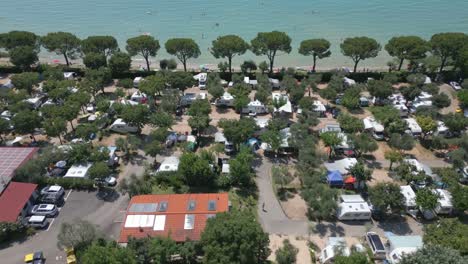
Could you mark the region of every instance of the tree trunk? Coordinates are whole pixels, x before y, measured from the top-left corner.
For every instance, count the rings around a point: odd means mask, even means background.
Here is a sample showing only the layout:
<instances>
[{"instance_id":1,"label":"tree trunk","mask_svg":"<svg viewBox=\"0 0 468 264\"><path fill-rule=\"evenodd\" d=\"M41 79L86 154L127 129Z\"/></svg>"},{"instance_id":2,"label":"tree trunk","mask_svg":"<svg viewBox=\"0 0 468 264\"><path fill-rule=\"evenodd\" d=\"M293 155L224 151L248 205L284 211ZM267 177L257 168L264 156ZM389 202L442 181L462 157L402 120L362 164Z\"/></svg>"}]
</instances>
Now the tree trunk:
<instances>
[{"instance_id":1,"label":"tree trunk","mask_svg":"<svg viewBox=\"0 0 468 264\"><path fill-rule=\"evenodd\" d=\"M145 58L146 63L147 67L147 71L150 71L150 65L148 56L143 57Z\"/></svg>"},{"instance_id":2,"label":"tree trunk","mask_svg":"<svg viewBox=\"0 0 468 264\"><path fill-rule=\"evenodd\" d=\"M270 60L270 73L274 72L273 71L274 62L274 58L273 56Z\"/></svg>"},{"instance_id":3,"label":"tree trunk","mask_svg":"<svg viewBox=\"0 0 468 264\"><path fill-rule=\"evenodd\" d=\"M75 131L75 129L73 125L72 121L69 121L70 124L73 131Z\"/></svg>"},{"instance_id":4,"label":"tree trunk","mask_svg":"<svg viewBox=\"0 0 468 264\"><path fill-rule=\"evenodd\" d=\"M184 67L184 71L187 72L186 61L185 59L183 60L182 61Z\"/></svg>"},{"instance_id":5,"label":"tree trunk","mask_svg":"<svg viewBox=\"0 0 468 264\"><path fill-rule=\"evenodd\" d=\"M69 66L69 62L68 57L65 52L63 53L66 63L66 65Z\"/></svg>"},{"instance_id":6,"label":"tree trunk","mask_svg":"<svg viewBox=\"0 0 468 264\"><path fill-rule=\"evenodd\" d=\"M354 66L354 71L352 72L356 72L357 71L357 67L359 62L359 60L356 60Z\"/></svg>"},{"instance_id":7,"label":"tree trunk","mask_svg":"<svg viewBox=\"0 0 468 264\"><path fill-rule=\"evenodd\" d=\"M390 161L389 171L390 170L391 172L392 169L393 161Z\"/></svg>"},{"instance_id":8,"label":"tree trunk","mask_svg":"<svg viewBox=\"0 0 468 264\"><path fill-rule=\"evenodd\" d=\"M446 61L447 57L444 57L441 62L440 69L439 68L439 73L442 73L442 71L445 66Z\"/></svg>"},{"instance_id":9,"label":"tree trunk","mask_svg":"<svg viewBox=\"0 0 468 264\"><path fill-rule=\"evenodd\" d=\"M61 146L63 144L60 134L58 136Z\"/></svg>"},{"instance_id":10,"label":"tree trunk","mask_svg":"<svg viewBox=\"0 0 468 264\"><path fill-rule=\"evenodd\" d=\"M228 58L229 69L229 73L232 73L232 58L230 55Z\"/></svg>"},{"instance_id":11,"label":"tree trunk","mask_svg":"<svg viewBox=\"0 0 468 264\"><path fill-rule=\"evenodd\" d=\"M317 55L314 55L313 58L313 65L312 72L316 72L316 61Z\"/></svg>"},{"instance_id":12,"label":"tree trunk","mask_svg":"<svg viewBox=\"0 0 468 264\"><path fill-rule=\"evenodd\" d=\"M403 57L401 60L400 58L399 68L398 66L398 71L400 71L402 67L404 61Z\"/></svg>"}]
</instances>

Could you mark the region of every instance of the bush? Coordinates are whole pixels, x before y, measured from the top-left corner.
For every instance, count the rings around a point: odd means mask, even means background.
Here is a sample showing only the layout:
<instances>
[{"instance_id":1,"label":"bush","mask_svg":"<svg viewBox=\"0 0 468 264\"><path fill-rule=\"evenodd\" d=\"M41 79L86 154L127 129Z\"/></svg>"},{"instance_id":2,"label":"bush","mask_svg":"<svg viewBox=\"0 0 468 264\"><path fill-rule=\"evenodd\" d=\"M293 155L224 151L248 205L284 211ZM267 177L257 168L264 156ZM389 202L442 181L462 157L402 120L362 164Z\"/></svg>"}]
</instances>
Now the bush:
<instances>
[{"instance_id":1,"label":"bush","mask_svg":"<svg viewBox=\"0 0 468 264\"><path fill-rule=\"evenodd\" d=\"M125 88L127 88L128 89L133 87L133 80L129 78L124 78L126 79L122 79L118 81L118 86Z\"/></svg>"},{"instance_id":2,"label":"bush","mask_svg":"<svg viewBox=\"0 0 468 264\"><path fill-rule=\"evenodd\" d=\"M18 237L23 235L27 235L27 230L28 230L25 226L18 223L17 223L0 222L0 243L8 242Z\"/></svg>"},{"instance_id":3,"label":"bush","mask_svg":"<svg viewBox=\"0 0 468 264\"><path fill-rule=\"evenodd\" d=\"M86 190L95 190L94 181L90 179L74 178L61 178L43 177L39 183L41 185L59 185L63 187L65 189Z\"/></svg>"}]
</instances>

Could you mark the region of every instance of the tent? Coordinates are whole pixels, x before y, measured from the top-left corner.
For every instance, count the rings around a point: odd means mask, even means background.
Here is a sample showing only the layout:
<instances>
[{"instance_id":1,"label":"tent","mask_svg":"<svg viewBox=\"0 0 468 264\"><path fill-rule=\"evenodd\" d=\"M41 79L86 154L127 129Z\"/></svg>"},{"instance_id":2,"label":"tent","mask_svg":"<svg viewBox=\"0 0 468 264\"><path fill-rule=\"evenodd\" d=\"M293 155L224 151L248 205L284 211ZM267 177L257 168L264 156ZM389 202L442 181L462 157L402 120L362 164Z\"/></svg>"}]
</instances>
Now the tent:
<instances>
[{"instance_id":1,"label":"tent","mask_svg":"<svg viewBox=\"0 0 468 264\"><path fill-rule=\"evenodd\" d=\"M341 174L338 170L333 170L335 171L329 171L327 175L327 181L330 186L341 187L342 187L344 182L343 183L343 178Z\"/></svg>"}]
</instances>

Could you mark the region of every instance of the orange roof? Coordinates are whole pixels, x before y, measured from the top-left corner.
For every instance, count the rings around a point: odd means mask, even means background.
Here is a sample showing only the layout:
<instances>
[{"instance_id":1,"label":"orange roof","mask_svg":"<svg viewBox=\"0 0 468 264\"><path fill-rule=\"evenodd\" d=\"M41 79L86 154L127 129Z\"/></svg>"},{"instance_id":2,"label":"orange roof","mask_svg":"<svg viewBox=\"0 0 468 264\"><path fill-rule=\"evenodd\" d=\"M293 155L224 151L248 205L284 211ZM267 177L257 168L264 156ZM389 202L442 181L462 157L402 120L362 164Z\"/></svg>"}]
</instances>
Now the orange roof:
<instances>
[{"instance_id":1,"label":"orange roof","mask_svg":"<svg viewBox=\"0 0 468 264\"><path fill-rule=\"evenodd\" d=\"M121 243L127 243L129 236L140 238L150 236L170 236L174 241L182 242L188 239L193 240L199 240L202 232L205 227L207 218L217 213L228 211L228 193L213 193L211 194L179 194L157 195L142 195L133 197L128 206L126 216L122 225L120 236L118 242ZM145 220L141 220L144 224L132 223L133 214L138 218L144 218ZM190 215L193 215L193 225L188 224L189 228L185 226ZM165 219L159 222L160 226L156 229L156 215ZM189 205L192 200L193 209L189 211ZM214 206L211 211L209 207L210 200ZM167 203L167 208L164 209L161 205ZM145 221L148 217L152 220Z\"/></svg>"}]
</instances>

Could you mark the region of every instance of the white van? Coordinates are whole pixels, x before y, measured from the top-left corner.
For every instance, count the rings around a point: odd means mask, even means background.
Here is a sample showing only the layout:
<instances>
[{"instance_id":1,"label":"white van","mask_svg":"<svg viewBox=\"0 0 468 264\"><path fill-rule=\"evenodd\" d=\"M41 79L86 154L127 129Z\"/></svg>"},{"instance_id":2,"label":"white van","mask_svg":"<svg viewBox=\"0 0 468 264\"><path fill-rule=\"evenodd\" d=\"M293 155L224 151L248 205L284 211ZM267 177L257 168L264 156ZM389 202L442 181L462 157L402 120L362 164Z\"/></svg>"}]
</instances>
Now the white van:
<instances>
[{"instance_id":1,"label":"white van","mask_svg":"<svg viewBox=\"0 0 468 264\"><path fill-rule=\"evenodd\" d=\"M118 119L113 122L113 124L108 128L112 131L119 133L135 133L139 131L139 128L134 126L132 126L123 121L123 119Z\"/></svg>"},{"instance_id":2,"label":"white van","mask_svg":"<svg viewBox=\"0 0 468 264\"><path fill-rule=\"evenodd\" d=\"M139 84L143 79L144 81L143 77L135 77L133 81L133 86L134 88L138 88L139 86Z\"/></svg>"},{"instance_id":3,"label":"white van","mask_svg":"<svg viewBox=\"0 0 468 264\"><path fill-rule=\"evenodd\" d=\"M199 78L199 87L200 89L204 89L206 88L207 78L207 73L200 73Z\"/></svg>"},{"instance_id":4,"label":"white van","mask_svg":"<svg viewBox=\"0 0 468 264\"><path fill-rule=\"evenodd\" d=\"M30 227L39 228L41 229L47 227L48 223L46 216L42 215L34 215L30 217L28 221L28 224Z\"/></svg>"}]
</instances>

